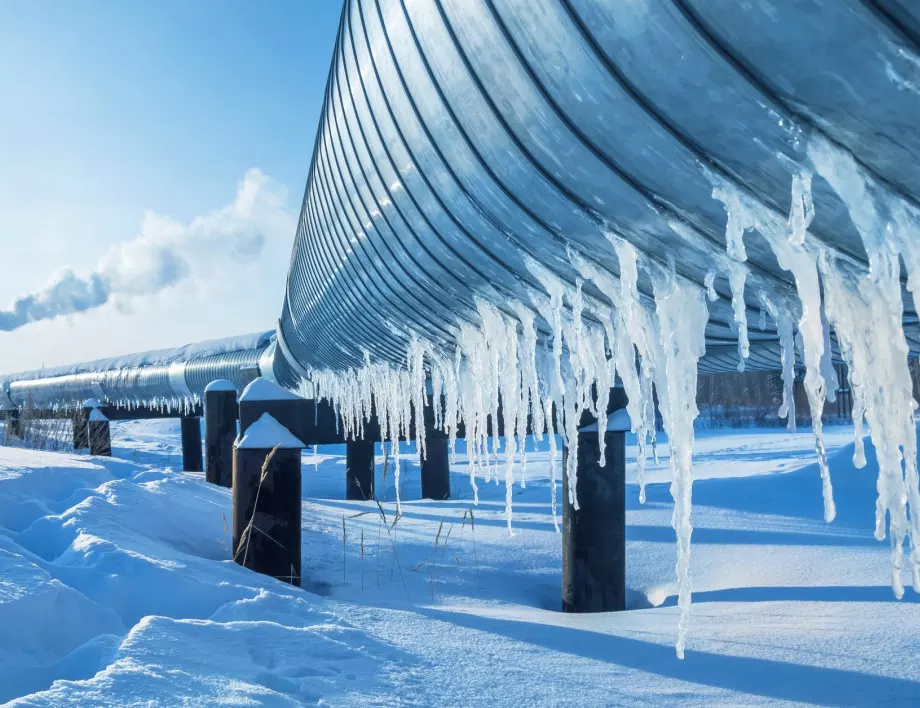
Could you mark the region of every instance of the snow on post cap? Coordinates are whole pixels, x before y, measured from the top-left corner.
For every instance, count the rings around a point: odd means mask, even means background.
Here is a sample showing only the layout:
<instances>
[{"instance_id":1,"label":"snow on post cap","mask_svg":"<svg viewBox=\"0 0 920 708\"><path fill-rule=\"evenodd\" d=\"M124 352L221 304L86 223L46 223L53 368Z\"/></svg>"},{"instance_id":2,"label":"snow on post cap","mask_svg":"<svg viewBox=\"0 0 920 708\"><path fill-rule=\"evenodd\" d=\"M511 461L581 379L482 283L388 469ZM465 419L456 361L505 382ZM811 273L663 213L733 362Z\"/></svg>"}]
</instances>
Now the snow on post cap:
<instances>
[{"instance_id":1,"label":"snow on post cap","mask_svg":"<svg viewBox=\"0 0 920 708\"><path fill-rule=\"evenodd\" d=\"M295 449L307 447L300 440L268 413L264 413L256 422L249 426L241 440L236 444L236 448L247 449L264 449L268 450L278 447L285 449Z\"/></svg>"},{"instance_id":2,"label":"snow on post cap","mask_svg":"<svg viewBox=\"0 0 920 708\"><path fill-rule=\"evenodd\" d=\"M258 377L247 385L239 399L241 402L247 401L300 400L299 396L264 377Z\"/></svg>"},{"instance_id":3,"label":"snow on post cap","mask_svg":"<svg viewBox=\"0 0 920 708\"><path fill-rule=\"evenodd\" d=\"M631 431L631 420L625 408L613 411L607 418L607 425L606 429L608 432L615 431ZM596 422L579 429L579 432L598 432L598 424Z\"/></svg>"},{"instance_id":4,"label":"snow on post cap","mask_svg":"<svg viewBox=\"0 0 920 708\"><path fill-rule=\"evenodd\" d=\"M84 401L83 406L85 408L90 408L97 409L102 407L102 404L97 400L99 399L91 398Z\"/></svg>"},{"instance_id":5,"label":"snow on post cap","mask_svg":"<svg viewBox=\"0 0 920 708\"><path fill-rule=\"evenodd\" d=\"M210 382L205 389L205 393L213 391L235 391L237 386L227 379L219 379Z\"/></svg>"},{"instance_id":6,"label":"snow on post cap","mask_svg":"<svg viewBox=\"0 0 920 708\"><path fill-rule=\"evenodd\" d=\"M101 412L100 408L96 407L90 412L88 420L92 422L105 422L109 419Z\"/></svg>"}]
</instances>

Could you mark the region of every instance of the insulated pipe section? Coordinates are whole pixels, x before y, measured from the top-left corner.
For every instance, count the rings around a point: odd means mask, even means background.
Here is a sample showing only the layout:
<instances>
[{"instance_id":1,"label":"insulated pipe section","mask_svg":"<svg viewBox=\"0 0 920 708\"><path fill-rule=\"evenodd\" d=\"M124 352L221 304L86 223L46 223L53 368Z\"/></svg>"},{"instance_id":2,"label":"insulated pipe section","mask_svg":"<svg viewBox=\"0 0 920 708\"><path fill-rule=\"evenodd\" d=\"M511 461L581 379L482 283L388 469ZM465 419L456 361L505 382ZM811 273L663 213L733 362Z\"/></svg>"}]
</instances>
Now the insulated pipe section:
<instances>
[{"instance_id":1,"label":"insulated pipe section","mask_svg":"<svg viewBox=\"0 0 920 708\"><path fill-rule=\"evenodd\" d=\"M652 297L651 266L673 260L676 273L702 285L711 269L717 269L706 337L715 357L701 361L701 371L733 371L738 364L737 331L726 269L726 205L712 195L717 187L751 200L785 224L789 217L793 182L816 171L807 150L822 141L855 154L858 167L895 203L920 207L920 91L914 90L918 56L917 12L904 0L829 2L790 0L644 0L640 4L607 0L345 0L288 277L278 341L288 368L303 378L313 369L360 367L366 356L401 367L413 335L453 352L462 324L480 325L477 297L515 318L515 302L530 307L532 293L546 293L533 264L573 289L582 275L571 253L616 276L621 266L608 237L614 233L632 243L651 267L639 269L639 292ZM765 238L747 238L745 303L752 349L778 342L774 323L758 328L761 291L796 302L794 278L778 262ZM866 266L865 248L843 202L817 173L811 186L816 214L808 229L809 244L858 267ZM584 280L585 298L608 302L592 281ZM749 368L780 369L778 354L769 361L749 360ZM553 333L538 317L540 345Z\"/></svg>"},{"instance_id":2,"label":"insulated pipe section","mask_svg":"<svg viewBox=\"0 0 920 708\"><path fill-rule=\"evenodd\" d=\"M148 352L13 375L0 380L0 405L19 407L31 405L38 409L77 408L84 399L95 398L107 405L132 407L142 406L183 411L203 395L205 387L213 380L228 379L240 391L260 374L263 366L271 370L274 332L263 332L188 345L174 349Z\"/></svg>"}]
</instances>

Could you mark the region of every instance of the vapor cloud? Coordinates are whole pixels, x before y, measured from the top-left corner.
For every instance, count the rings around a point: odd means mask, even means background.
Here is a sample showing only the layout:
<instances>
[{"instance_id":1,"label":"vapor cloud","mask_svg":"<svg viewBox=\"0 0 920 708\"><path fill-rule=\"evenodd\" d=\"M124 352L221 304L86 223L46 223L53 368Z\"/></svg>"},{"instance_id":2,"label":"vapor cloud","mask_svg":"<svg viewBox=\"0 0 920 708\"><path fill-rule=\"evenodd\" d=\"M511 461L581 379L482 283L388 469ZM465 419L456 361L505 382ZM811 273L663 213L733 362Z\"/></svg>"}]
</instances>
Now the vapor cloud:
<instances>
[{"instance_id":1,"label":"vapor cloud","mask_svg":"<svg viewBox=\"0 0 920 708\"><path fill-rule=\"evenodd\" d=\"M140 232L134 239L113 245L101 258L93 272L81 276L68 269L58 272L44 288L18 297L6 310L0 310L0 331L12 331L30 323L88 311L103 306L112 301L126 305L133 299L150 296L189 279L215 277L229 266L258 260L267 241L282 239L292 244L297 216L286 207L287 189L254 167L246 172L231 203L213 212L195 218L186 225L148 211L145 215Z\"/></svg>"}]
</instances>

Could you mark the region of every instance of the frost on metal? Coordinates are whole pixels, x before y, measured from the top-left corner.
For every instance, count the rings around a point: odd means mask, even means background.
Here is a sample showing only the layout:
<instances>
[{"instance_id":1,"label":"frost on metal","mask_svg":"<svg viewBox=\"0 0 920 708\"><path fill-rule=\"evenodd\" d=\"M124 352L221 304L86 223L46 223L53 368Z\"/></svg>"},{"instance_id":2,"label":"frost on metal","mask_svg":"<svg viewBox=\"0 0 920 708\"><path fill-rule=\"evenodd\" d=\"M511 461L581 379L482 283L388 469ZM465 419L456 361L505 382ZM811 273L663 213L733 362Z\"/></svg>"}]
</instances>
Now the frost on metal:
<instances>
[{"instance_id":1,"label":"frost on metal","mask_svg":"<svg viewBox=\"0 0 920 708\"><path fill-rule=\"evenodd\" d=\"M792 173L790 213L783 215L721 177L710 174L714 197L726 210L725 251L712 251L713 267L701 283L690 282L657 256L638 251L624 234L609 231L608 239L619 264L619 273L603 268L587 254L570 248L568 258L579 277L573 285L558 278L549 268L524 255L527 268L543 288L530 293L530 302L477 300L478 326L458 322L455 345L448 349L410 334L404 366L376 363L365 351L364 366L347 370L314 370L310 379L317 397L333 402L347 436L358 436L374 411L398 456L398 441L413 432L424 456L424 426L412 424L424 405L433 406L435 426L448 434L452 455L459 425L466 426L469 478L476 499L479 482L505 483L507 524L511 531L514 463L526 470L525 434L548 435L554 476L557 453L555 434L572 450L562 477L576 509L578 422L586 410L606 429L606 393L619 379L628 396L628 419L638 441L637 477L642 502L645 498L643 471L649 443L654 443L654 395L657 399L671 450L673 525L677 534L678 656L683 656L689 620L693 426L698 363L704 354L709 302L719 300L714 281L721 276L729 282L741 371L750 351L744 289L754 287L761 304L761 330L769 314L779 342L784 399L777 414L795 428L793 389L797 349L812 417L826 522L834 519L835 509L821 423L824 401L833 399L837 383L831 363L832 332L849 370L853 393L857 465L864 465L862 429L866 422L880 461L875 536L892 538L892 587L897 598L902 596L901 569L908 565L916 588L920 591L920 505L914 413L900 285L900 258L907 264L908 288L915 297L920 283L920 212L874 182L847 152L816 135L807 142L804 164ZM868 270L808 235L816 209L812 195L813 175L819 175L845 203L869 256ZM795 290L767 289L749 282L745 234L756 232L767 242L781 268L790 272ZM651 298L637 288L640 273L654 285ZM550 487L553 519L557 524L555 476ZM588 296L583 287L588 281L603 298ZM497 422L500 404L505 435L499 438ZM684 223L673 222L676 233L688 232Z\"/></svg>"}]
</instances>

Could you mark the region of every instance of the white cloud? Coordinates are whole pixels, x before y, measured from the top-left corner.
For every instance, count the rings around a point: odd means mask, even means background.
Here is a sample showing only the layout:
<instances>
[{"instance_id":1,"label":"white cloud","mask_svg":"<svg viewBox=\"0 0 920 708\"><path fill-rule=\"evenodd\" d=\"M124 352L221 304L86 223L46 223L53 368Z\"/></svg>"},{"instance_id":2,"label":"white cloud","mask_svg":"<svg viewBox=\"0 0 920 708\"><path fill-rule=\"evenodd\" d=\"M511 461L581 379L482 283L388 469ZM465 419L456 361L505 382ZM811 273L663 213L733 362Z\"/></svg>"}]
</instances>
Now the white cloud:
<instances>
[{"instance_id":1,"label":"white cloud","mask_svg":"<svg viewBox=\"0 0 920 708\"><path fill-rule=\"evenodd\" d=\"M114 296L137 297L154 294L187 278L203 278L229 264L259 258L268 234L272 237L293 237L295 217L285 206L287 190L255 168L247 171L239 186L234 201L219 210L194 218L187 226L150 212L145 215L140 234L132 240L115 244L101 258L95 271L81 278L70 270L61 271L40 291L19 296L9 308L0 312L0 330L11 331L30 323L101 307Z\"/></svg>"},{"instance_id":2,"label":"white cloud","mask_svg":"<svg viewBox=\"0 0 920 708\"><path fill-rule=\"evenodd\" d=\"M70 361L80 358L122 353L137 348L169 346L187 341L271 328L280 311L287 265L295 233L297 214L287 206L287 189L254 167L246 172L231 203L184 223L150 212L145 214L137 237L112 245L90 273L79 275L68 269L57 272L45 287L18 297L0 316L0 343L0 371ZM18 356L11 356L9 346L20 349Z\"/></svg>"}]
</instances>

